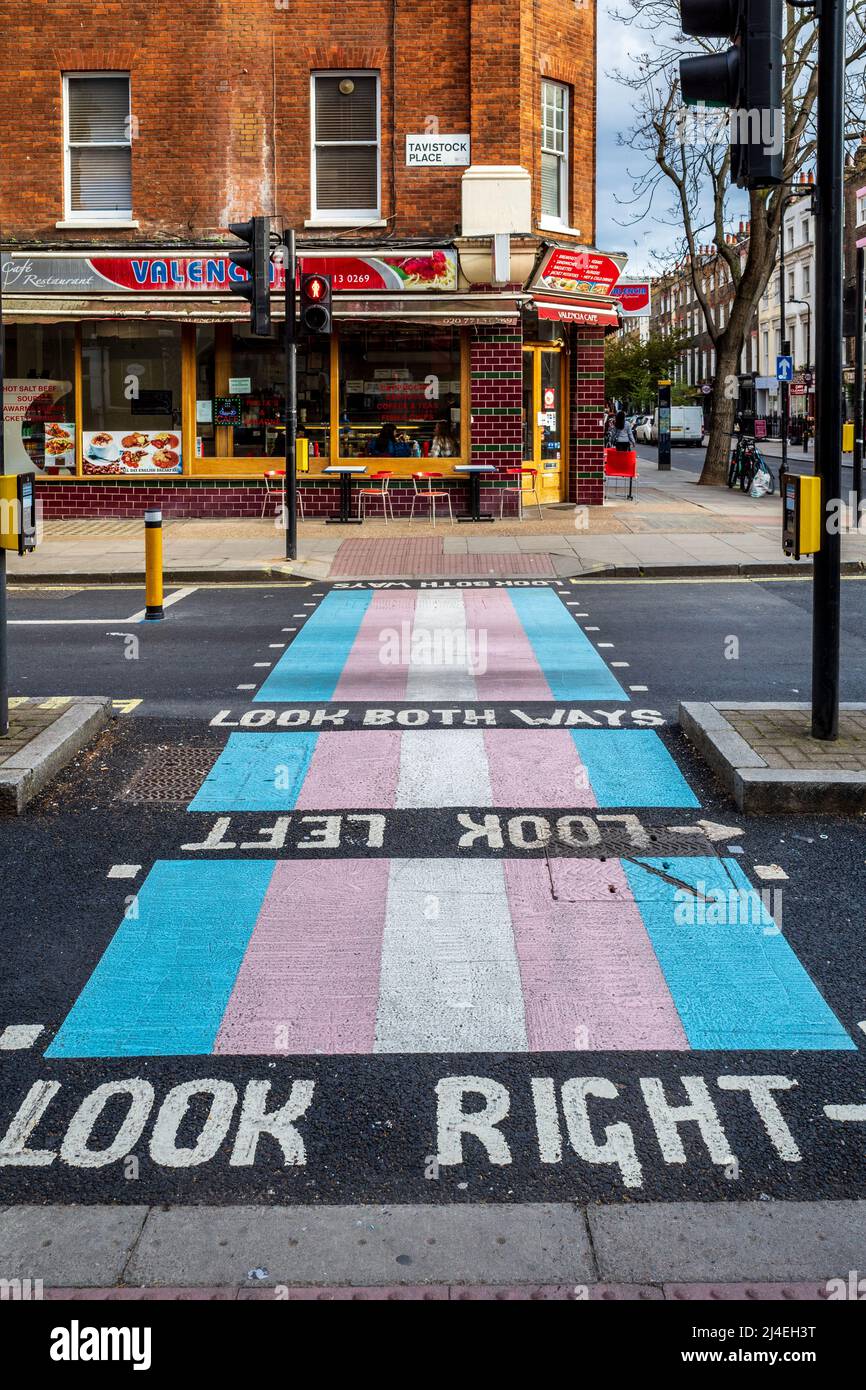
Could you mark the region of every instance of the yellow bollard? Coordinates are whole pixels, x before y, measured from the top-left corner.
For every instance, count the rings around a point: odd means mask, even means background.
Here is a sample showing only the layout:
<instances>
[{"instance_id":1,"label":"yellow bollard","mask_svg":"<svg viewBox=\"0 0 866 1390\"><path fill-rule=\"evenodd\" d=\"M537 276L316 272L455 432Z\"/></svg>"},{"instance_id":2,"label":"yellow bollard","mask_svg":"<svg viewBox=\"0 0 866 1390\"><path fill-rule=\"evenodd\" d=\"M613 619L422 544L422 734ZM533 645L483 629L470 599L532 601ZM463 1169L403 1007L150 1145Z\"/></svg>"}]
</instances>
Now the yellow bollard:
<instances>
[{"instance_id":1,"label":"yellow bollard","mask_svg":"<svg viewBox=\"0 0 866 1390\"><path fill-rule=\"evenodd\" d=\"M163 597L163 558L162 515L160 509L147 509L145 513L145 540L146 620L159 620L164 618Z\"/></svg>"}]
</instances>

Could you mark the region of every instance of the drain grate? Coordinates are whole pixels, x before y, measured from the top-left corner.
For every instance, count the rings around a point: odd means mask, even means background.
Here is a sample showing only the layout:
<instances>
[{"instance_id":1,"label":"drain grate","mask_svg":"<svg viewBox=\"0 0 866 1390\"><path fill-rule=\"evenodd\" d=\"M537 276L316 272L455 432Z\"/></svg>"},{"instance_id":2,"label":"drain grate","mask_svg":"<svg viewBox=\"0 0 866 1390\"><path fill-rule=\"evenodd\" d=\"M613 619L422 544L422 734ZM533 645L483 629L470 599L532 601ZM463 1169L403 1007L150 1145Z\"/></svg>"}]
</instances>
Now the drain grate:
<instances>
[{"instance_id":1,"label":"drain grate","mask_svg":"<svg viewBox=\"0 0 866 1390\"><path fill-rule=\"evenodd\" d=\"M194 797L219 754L220 746L171 746L150 747L141 766L134 774L118 798L132 804L154 803L185 804Z\"/></svg>"}]
</instances>

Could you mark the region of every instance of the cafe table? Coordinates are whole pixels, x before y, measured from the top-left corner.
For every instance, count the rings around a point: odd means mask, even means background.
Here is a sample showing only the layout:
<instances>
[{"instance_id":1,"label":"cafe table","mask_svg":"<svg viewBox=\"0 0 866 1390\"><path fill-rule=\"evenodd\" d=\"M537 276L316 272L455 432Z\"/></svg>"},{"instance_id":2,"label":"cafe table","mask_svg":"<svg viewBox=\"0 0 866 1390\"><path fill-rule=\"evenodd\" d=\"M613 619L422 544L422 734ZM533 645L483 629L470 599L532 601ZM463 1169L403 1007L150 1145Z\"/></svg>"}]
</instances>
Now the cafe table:
<instances>
[{"instance_id":1,"label":"cafe table","mask_svg":"<svg viewBox=\"0 0 866 1390\"><path fill-rule=\"evenodd\" d=\"M453 471L457 473L464 473L469 475L470 492L470 512L457 518L461 522L494 522L494 517L492 513L481 513L480 483L482 474L495 473L497 468L491 464L455 464Z\"/></svg>"},{"instance_id":2,"label":"cafe table","mask_svg":"<svg viewBox=\"0 0 866 1390\"><path fill-rule=\"evenodd\" d=\"M366 465L358 464L327 465L322 472L331 475L340 475L340 510L338 514L326 519L326 524L362 524L362 518L351 513L351 483L353 475L364 475L367 471Z\"/></svg>"}]
</instances>

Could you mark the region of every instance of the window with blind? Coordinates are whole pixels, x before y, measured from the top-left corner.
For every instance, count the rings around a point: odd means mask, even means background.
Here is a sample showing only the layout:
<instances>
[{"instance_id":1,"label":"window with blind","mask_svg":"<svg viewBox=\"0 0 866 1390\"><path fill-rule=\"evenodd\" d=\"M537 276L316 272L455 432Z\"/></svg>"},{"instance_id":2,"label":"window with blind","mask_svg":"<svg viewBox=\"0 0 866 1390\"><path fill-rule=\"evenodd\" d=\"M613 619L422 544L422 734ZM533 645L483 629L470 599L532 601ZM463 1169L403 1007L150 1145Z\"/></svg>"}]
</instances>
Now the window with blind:
<instances>
[{"instance_id":1,"label":"window with blind","mask_svg":"<svg viewBox=\"0 0 866 1390\"><path fill-rule=\"evenodd\" d=\"M130 80L127 74L69 74L65 79L66 217L88 221L131 217L132 203L131 180L131 145Z\"/></svg>"},{"instance_id":2,"label":"window with blind","mask_svg":"<svg viewBox=\"0 0 866 1390\"><path fill-rule=\"evenodd\" d=\"M341 221L359 221L378 218L380 212L379 79L376 73L329 72L312 75L312 215L314 220Z\"/></svg>"},{"instance_id":3,"label":"window with blind","mask_svg":"<svg viewBox=\"0 0 866 1390\"><path fill-rule=\"evenodd\" d=\"M569 113L568 88L562 84L543 80L542 85L541 211L541 216L568 225L568 179Z\"/></svg>"}]
</instances>

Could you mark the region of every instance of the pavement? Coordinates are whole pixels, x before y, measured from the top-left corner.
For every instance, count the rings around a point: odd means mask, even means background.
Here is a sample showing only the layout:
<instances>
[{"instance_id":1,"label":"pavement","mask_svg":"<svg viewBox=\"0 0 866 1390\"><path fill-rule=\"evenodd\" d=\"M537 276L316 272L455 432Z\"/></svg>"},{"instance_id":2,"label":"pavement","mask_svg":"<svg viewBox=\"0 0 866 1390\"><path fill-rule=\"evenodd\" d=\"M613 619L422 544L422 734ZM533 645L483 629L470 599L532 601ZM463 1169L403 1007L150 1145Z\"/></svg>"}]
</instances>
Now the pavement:
<instances>
[{"instance_id":1,"label":"pavement","mask_svg":"<svg viewBox=\"0 0 866 1390\"><path fill-rule=\"evenodd\" d=\"M272 580L291 575L314 580L340 579L555 576L565 578L587 575L606 576L786 573L809 569L809 562L787 559L781 551L779 495L755 500L726 488L700 487L694 471L677 463L683 450L675 453L675 467L659 474L650 450L641 449L637 500L614 496L602 507L547 506L540 517L530 508L522 522L432 527L428 521L400 522L366 521L360 537L357 527L331 526L321 522L299 522L298 559L285 561L284 534L272 518L245 520L168 520L164 526L166 579L180 583L202 583L214 579ZM39 547L28 557L9 556L9 575L26 582L69 578L135 580L144 570L143 524L137 520L48 521ZM843 564L856 569L866 566L866 529L853 529L843 536Z\"/></svg>"},{"instance_id":2,"label":"pavement","mask_svg":"<svg viewBox=\"0 0 866 1390\"><path fill-rule=\"evenodd\" d=\"M171 589L164 623L143 622L140 587L12 586L10 667L16 700L105 691L119 717L5 830L17 909L0 990L0 1271L59 1293L215 1298L364 1296L641 1299L820 1298L864 1264L866 972L860 942L866 875L861 817L738 814L675 726L681 699L792 699L808 688L809 583L794 576L602 579L547 576L193 585ZM866 579L843 581L844 698L855 699L866 683Z\"/></svg>"}]
</instances>

